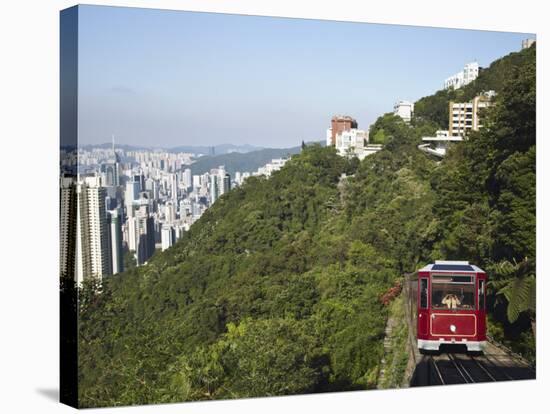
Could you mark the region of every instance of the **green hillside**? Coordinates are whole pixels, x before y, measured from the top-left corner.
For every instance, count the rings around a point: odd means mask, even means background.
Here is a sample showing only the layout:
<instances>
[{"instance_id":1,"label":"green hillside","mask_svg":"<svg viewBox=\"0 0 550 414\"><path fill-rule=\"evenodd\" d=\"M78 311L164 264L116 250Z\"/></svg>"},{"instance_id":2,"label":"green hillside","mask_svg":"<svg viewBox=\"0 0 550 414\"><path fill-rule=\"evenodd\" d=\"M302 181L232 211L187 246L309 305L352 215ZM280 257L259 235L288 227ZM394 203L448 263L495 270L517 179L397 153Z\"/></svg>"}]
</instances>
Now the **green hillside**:
<instances>
[{"instance_id":1,"label":"green hillside","mask_svg":"<svg viewBox=\"0 0 550 414\"><path fill-rule=\"evenodd\" d=\"M362 161L341 159L333 149L310 144L269 179L253 177L240 187L222 196L175 246L153 257L149 264L106 279L100 294L94 294L92 285L81 290L79 353L79 397L81 406L107 406L377 388L388 308L387 295L403 275L434 259L469 260L487 269L492 282L491 309L491 333L534 359L534 303L532 299L535 266L535 47L519 53L518 65L510 63L494 107L489 110L485 128L454 148L440 164L416 148L425 131L437 128L426 114L410 127L393 115L379 119L378 128L383 131L384 149ZM483 73L490 78L492 66Z\"/></svg>"},{"instance_id":2,"label":"green hillside","mask_svg":"<svg viewBox=\"0 0 550 414\"><path fill-rule=\"evenodd\" d=\"M470 100L482 92L492 90L498 93L502 91L506 82L514 71L535 59L536 48L534 47L510 54L493 62L488 68L480 68L480 72L477 79L465 86L456 90L451 89L445 90L441 90L432 95L419 99L415 104L415 117L419 120L428 120L436 123L439 129L448 129L449 117L449 101L465 102Z\"/></svg>"}]
</instances>

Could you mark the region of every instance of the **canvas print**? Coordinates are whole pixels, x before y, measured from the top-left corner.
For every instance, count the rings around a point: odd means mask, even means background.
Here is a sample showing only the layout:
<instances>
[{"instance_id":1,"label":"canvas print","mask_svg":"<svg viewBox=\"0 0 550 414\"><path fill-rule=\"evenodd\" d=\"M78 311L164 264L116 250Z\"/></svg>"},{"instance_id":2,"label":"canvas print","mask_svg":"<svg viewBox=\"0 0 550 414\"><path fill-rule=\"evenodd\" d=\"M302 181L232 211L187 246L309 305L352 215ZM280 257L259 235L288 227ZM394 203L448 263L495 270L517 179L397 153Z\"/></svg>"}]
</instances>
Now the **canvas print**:
<instances>
[{"instance_id":1,"label":"canvas print","mask_svg":"<svg viewBox=\"0 0 550 414\"><path fill-rule=\"evenodd\" d=\"M241 398L536 379L536 139L536 34L514 33L132 8L79 5L60 12L60 221L61 401L82 408Z\"/></svg>"}]
</instances>

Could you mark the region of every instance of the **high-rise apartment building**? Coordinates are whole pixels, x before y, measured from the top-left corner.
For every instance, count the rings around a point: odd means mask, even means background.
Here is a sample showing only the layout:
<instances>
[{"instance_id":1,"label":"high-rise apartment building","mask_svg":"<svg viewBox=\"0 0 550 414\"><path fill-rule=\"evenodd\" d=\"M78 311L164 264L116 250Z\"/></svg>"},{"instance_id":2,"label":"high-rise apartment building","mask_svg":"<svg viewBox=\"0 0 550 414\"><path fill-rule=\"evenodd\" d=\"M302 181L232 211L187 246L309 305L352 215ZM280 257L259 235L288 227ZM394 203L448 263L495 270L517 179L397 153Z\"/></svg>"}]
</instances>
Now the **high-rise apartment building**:
<instances>
[{"instance_id":1,"label":"high-rise apartment building","mask_svg":"<svg viewBox=\"0 0 550 414\"><path fill-rule=\"evenodd\" d=\"M178 189L178 178L177 174L173 173L169 175L169 181L170 195L172 200L177 203Z\"/></svg>"},{"instance_id":2,"label":"high-rise apartment building","mask_svg":"<svg viewBox=\"0 0 550 414\"><path fill-rule=\"evenodd\" d=\"M74 277L76 269L76 241L77 219L77 198L76 185L77 181L75 176L62 176L60 182L60 275L63 277Z\"/></svg>"},{"instance_id":3,"label":"high-rise apartment building","mask_svg":"<svg viewBox=\"0 0 550 414\"><path fill-rule=\"evenodd\" d=\"M149 211L147 206L141 206L135 213L135 217L129 217L127 222L128 240L128 247L130 251L134 251L135 253L137 265L140 265L146 262L153 254L155 250L155 235L154 218L149 216Z\"/></svg>"},{"instance_id":4,"label":"high-rise apartment building","mask_svg":"<svg viewBox=\"0 0 550 414\"><path fill-rule=\"evenodd\" d=\"M175 203L171 200L166 202L164 209L165 209L165 221L170 224L176 221L177 217L176 216L176 207Z\"/></svg>"},{"instance_id":5,"label":"high-rise apartment building","mask_svg":"<svg viewBox=\"0 0 550 414\"><path fill-rule=\"evenodd\" d=\"M94 277L100 279L105 276L112 274L112 264L107 216L105 206L106 189L101 186L101 180L98 175L85 177L78 181L76 186L77 200L76 258L76 279L79 284L87 278Z\"/></svg>"},{"instance_id":6,"label":"high-rise apartment building","mask_svg":"<svg viewBox=\"0 0 550 414\"><path fill-rule=\"evenodd\" d=\"M108 212L108 216L110 228L110 242L112 265L112 274L119 273L123 271L122 243L122 218L120 209L115 209Z\"/></svg>"},{"instance_id":7,"label":"high-rise apartment building","mask_svg":"<svg viewBox=\"0 0 550 414\"><path fill-rule=\"evenodd\" d=\"M155 241L154 218L149 216L147 212L138 211L136 214L137 228L137 244L136 257L138 265L144 264L154 253L155 249Z\"/></svg>"},{"instance_id":8,"label":"high-rise apartment building","mask_svg":"<svg viewBox=\"0 0 550 414\"><path fill-rule=\"evenodd\" d=\"M192 186L192 174L190 169L188 168L184 170L183 175L183 185L187 192Z\"/></svg>"},{"instance_id":9,"label":"high-rise apartment building","mask_svg":"<svg viewBox=\"0 0 550 414\"><path fill-rule=\"evenodd\" d=\"M219 196L219 177L217 173L211 173L209 176L209 183L210 201L211 205L215 203Z\"/></svg>"},{"instance_id":10,"label":"high-rise apartment building","mask_svg":"<svg viewBox=\"0 0 550 414\"><path fill-rule=\"evenodd\" d=\"M171 225L165 224L162 226L161 233L161 250L163 251L167 249L172 246L175 242L176 237L174 228Z\"/></svg>"},{"instance_id":11,"label":"high-rise apartment building","mask_svg":"<svg viewBox=\"0 0 550 414\"><path fill-rule=\"evenodd\" d=\"M225 173L224 177L223 178L223 192L222 194L229 192L231 189L231 178L229 173Z\"/></svg>"},{"instance_id":12,"label":"high-rise apartment building","mask_svg":"<svg viewBox=\"0 0 550 414\"><path fill-rule=\"evenodd\" d=\"M192 182L193 190L197 191L201 186L202 183L200 175L193 175L192 180Z\"/></svg>"},{"instance_id":13,"label":"high-rise apartment building","mask_svg":"<svg viewBox=\"0 0 550 414\"><path fill-rule=\"evenodd\" d=\"M133 176L130 181L126 182L126 186L124 196L127 217L133 217L134 211L134 203L138 200L141 186L140 185L140 181Z\"/></svg>"},{"instance_id":14,"label":"high-rise apartment building","mask_svg":"<svg viewBox=\"0 0 550 414\"><path fill-rule=\"evenodd\" d=\"M133 217L128 217L125 229L126 231L126 235L125 239L126 239L129 251L134 252L137 250L138 239L137 238L137 220Z\"/></svg>"},{"instance_id":15,"label":"high-rise apartment building","mask_svg":"<svg viewBox=\"0 0 550 414\"><path fill-rule=\"evenodd\" d=\"M114 137L113 136L112 149L112 153L110 158L108 161L101 165L100 169L103 174L104 180L104 185L107 187L116 187L120 185L120 177L119 179L120 171L120 158L115 149Z\"/></svg>"}]
</instances>

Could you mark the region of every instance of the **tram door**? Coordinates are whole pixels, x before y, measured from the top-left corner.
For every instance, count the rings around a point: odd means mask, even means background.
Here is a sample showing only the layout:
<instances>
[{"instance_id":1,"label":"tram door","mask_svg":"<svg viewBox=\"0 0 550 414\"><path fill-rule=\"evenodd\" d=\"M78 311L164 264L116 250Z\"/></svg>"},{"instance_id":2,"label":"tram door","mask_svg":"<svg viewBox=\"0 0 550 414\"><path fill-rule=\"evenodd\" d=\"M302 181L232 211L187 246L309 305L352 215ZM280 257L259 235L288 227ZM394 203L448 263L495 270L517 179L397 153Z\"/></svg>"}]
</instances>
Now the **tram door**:
<instances>
[{"instance_id":1,"label":"tram door","mask_svg":"<svg viewBox=\"0 0 550 414\"><path fill-rule=\"evenodd\" d=\"M427 335L428 333L429 314L428 311L428 277L419 277L418 302L418 335Z\"/></svg>"},{"instance_id":2,"label":"tram door","mask_svg":"<svg viewBox=\"0 0 550 414\"><path fill-rule=\"evenodd\" d=\"M478 298L477 303L478 305L476 315L477 313L477 322L478 324L477 331L479 334L481 340L485 340L486 336L486 276L483 274L478 274L477 276Z\"/></svg>"}]
</instances>

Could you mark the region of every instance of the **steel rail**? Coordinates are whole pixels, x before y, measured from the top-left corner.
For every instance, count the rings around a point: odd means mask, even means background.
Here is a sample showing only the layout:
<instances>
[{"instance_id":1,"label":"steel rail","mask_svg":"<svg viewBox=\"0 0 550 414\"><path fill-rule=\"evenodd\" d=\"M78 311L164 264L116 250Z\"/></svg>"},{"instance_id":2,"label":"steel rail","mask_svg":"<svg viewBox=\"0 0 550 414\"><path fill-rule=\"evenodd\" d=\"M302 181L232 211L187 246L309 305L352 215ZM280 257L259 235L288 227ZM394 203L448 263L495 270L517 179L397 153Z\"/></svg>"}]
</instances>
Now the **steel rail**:
<instances>
[{"instance_id":1,"label":"steel rail","mask_svg":"<svg viewBox=\"0 0 550 414\"><path fill-rule=\"evenodd\" d=\"M508 379L512 381L516 379L514 378L510 375L508 373L502 366L497 363L501 361L498 361L493 355L489 354L483 354L483 358L489 362L491 366L495 368L503 375Z\"/></svg>"},{"instance_id":2,"label":"steel rail","mask_svg":"<svg viewBox=\"0 0 550 414\"><path fill-rule=\"evenodd\" d=\"M491 380L496 382L497 381L495 377L487 370L487 368L482 365L477 359L472 356L470 356L470 359L475 362L475 363L478 367L482 369L482 370Z\"/></svg>"},{"instance_id":3,"label":"steel rail","mask_svg":"<svg viewBox=\"0 0 550 414\"><path fill-rule=\"evenodd\" d=\"M441 385L445 385L446 384L444 380L441 372L434 358L430 356L430 360L435 369L437 375L441 383Z\"/></svg>"},{"instance_id":4,"label":"steel rail","mask_svg":"<svg viewBox=\"0 0 550 414\"><path fill-rule=\"evenodd\" d=\"M465 381L465 383L473 383L475 382L473 378L465 368L461 362L460 360L459 360L451 354L447 353L446 355L460 374Z\"/></svg>"}]
</instances>

